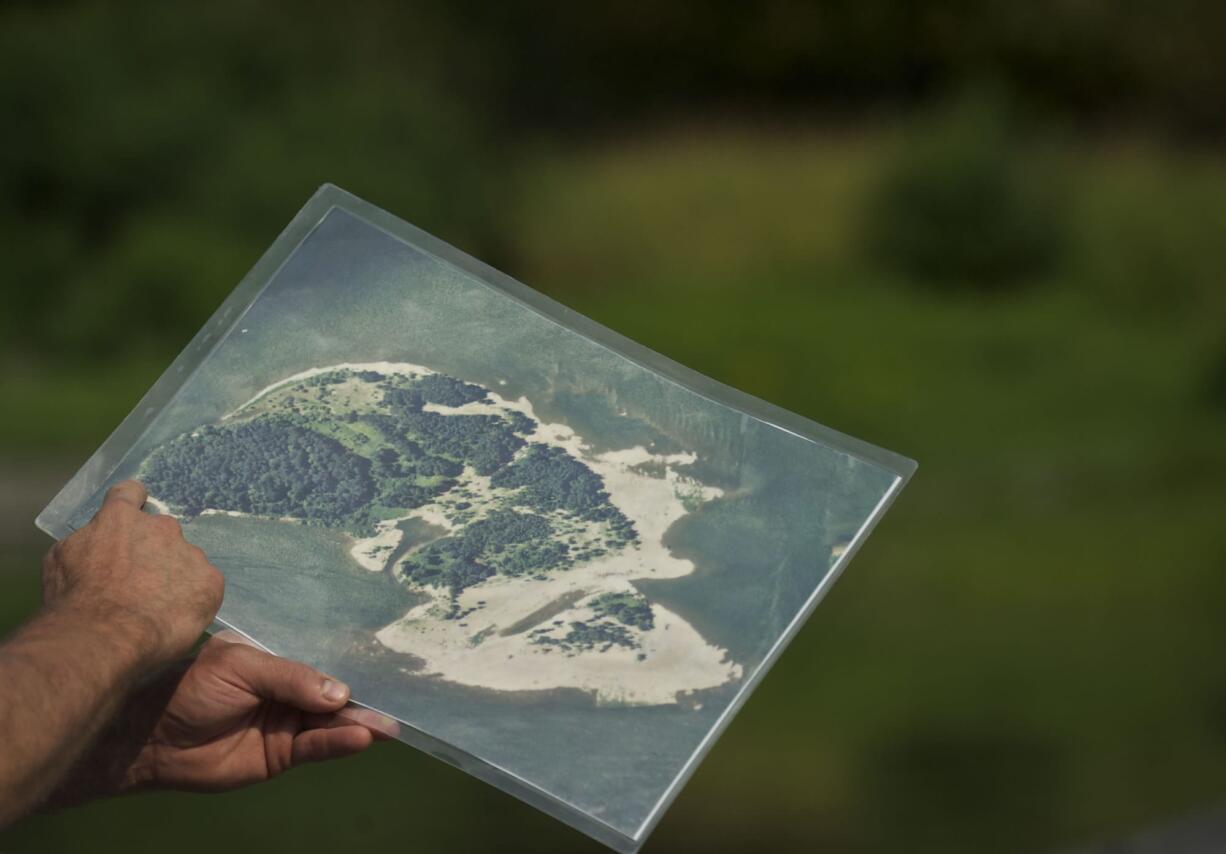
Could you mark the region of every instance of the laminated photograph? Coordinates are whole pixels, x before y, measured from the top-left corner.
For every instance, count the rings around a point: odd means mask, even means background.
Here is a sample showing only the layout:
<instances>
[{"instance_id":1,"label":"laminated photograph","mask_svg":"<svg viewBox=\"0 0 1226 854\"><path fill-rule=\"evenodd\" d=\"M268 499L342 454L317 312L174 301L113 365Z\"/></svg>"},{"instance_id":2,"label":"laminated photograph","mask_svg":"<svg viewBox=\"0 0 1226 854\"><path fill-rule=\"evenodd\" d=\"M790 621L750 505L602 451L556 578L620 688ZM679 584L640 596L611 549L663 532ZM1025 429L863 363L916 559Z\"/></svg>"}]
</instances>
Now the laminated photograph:
<instances>
[{"instance_id":1,"label":"laminated photograph","mask_svg":"<svg viewBox=\"0 0 1226 854\"><path fill-rule=\"evenodd\" d=\"M109 484L136 477L149 488L148 512L172 514L227 578L219 621L274 653L306 662L349 683L354 700L402 722L400 738L502 788L620 851L636 850L704 755L914 471L913 463L719 384L623 338L340 189L324 186L131 414L38 518L40 528L61 538L89 520Z\"/></svg>"}]
</instances>

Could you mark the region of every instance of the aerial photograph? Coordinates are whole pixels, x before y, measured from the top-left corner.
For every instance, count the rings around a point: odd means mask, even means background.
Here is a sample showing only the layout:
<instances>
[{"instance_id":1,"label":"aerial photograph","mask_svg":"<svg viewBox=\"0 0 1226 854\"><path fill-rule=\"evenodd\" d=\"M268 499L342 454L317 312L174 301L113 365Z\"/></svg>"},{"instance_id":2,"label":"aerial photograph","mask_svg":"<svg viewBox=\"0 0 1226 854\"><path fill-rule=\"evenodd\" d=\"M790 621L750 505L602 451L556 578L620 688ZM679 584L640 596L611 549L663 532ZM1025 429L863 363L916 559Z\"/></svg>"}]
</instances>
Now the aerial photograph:
<instances>
[{"instance_id":1,"label":"aerial photograph","mask_svg":"<svg viewBox=\"0 0 1226 854\"><path fill-rule=\"evenodd\" d=\"M333 673L352 685L354 698L447 747L436 755L472 757L545 804L630 840L638 839L760 673L807 614L831 573L900 483L900 472L824 441L797 434L705 396L581 333L493 284L340 206L332 206L262 285L255 300L226 315L226 328L135 438L106 483L135 476L149 487L149 511L173 515L227 577L220 621L269 649ZM77 508L74 526L91 516L96 500Z\"/></svg>"},{"instance_id":2,"label":"aerial photograph","mask_svg":"<svg viewBox=\"0 0 1226 854\"><path fill-rule=\"evenodd\" d=\"M723 493L684 474L694 454L655 454L641 446L584 457L584 439L564 424L541 423L526 398L511 402L480 386L412 364L383 362L310 369L274 384L214 425L204 425L156 449L140 471L158 509L188 519L204 515L250 516L334 528L352 537L352 559L369 572L384 573L426 598L375 636L386 648L423 659L422 669L446 681L503 691L580 688L604 701L632 704L674 703L679 692L714 687L739 678L742 671L723 649L708 644L685 620L637 592L633 580L674 578L692 573L694 562L672 556L663 541L665 532L688 511Z\"/></svg>"}]
</instances>

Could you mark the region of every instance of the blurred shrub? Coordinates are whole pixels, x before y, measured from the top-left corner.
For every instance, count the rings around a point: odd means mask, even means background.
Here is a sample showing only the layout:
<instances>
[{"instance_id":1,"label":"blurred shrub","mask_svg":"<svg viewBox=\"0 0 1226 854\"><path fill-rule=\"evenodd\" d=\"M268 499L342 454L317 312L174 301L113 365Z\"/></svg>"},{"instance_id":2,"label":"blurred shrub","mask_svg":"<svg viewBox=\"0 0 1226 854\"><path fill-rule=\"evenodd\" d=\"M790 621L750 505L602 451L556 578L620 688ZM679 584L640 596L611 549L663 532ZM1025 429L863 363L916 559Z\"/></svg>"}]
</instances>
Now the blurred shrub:
<instances>
[{"instance_id":1,"label":"blurred shrub","mask_svg":"<svg viewBox=\"0 0 1226 854\"><path fill-rule=\"evenodd\" d=\"M870 261L912 279L958 288L997 289L1053 271L1064 245L1061 210L1044 181L1045 165L1013 141L1001 111L991 100L976 98L959 102L912 135L886 171L869 201L863 235Z\"/></svg>"},{"instance_id":2,"label":"blurred shrub","mask_svg":"<svg viewBox=\"0 0 1226 854\"><path fill-rule=\"evenodd\" d=\"M1163 318L1179 322L1219 319L1226 310L1226 247L1221 239L1226 230L1226 163L1220 153L1165 149L1144 142L1103 142L1085 159L1076 183L1076 251L1072 267L1077 282L1101 302L1126 314Z\"/></svg>"}]
</instances>

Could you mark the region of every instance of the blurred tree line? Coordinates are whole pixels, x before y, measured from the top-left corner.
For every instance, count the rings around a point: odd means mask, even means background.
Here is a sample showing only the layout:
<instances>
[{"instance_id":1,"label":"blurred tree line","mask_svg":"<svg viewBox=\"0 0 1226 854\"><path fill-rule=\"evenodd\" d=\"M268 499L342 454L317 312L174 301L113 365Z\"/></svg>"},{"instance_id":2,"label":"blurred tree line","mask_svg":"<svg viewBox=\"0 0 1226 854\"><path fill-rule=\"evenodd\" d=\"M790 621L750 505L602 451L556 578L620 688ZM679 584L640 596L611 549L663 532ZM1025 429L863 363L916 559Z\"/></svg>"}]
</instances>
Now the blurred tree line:
<instances>
[{"instance_id":1,"label":"blurred tree line","mask_svg":"<svg viewBox=\"0 0 1226 854\"><path fill-rule=\"evenodd\" d=\"M787 0L608 4L600 7L546 2L507 5L462 0L450 5L453 21L489 55L472 80L481 88L496 93L509 121L567 126L617 123L655 111L674 112L679 104L726 109L812 107L856 113L933 98L969 79L993 77L1034 108L1088 124L1138 120L1158 122L1181 134L1217 136L1225 129L1226 64L1220 61L1219 35L1226 29L1226 6L1206 0L1124 3L1095 0L1040 0L1030 3L964 0Z\"/></svg>"},{"instance_id":2,"label":"blurred tree line","mask_svg":"<svg viewBox=\"0 0 1226 854\"><path fill-rule=\"evenodd\" d=\"M762 3L495 4L458 2L284 4L230 0L184 6L129 0L118 3L9 3L0 12L0 109L8 123L0 142L0 226L8 243L3 352L69 357L172 350L186 339L317 184L334 180L498 265L514 253L497 218L510 194L532 192L516 181L517 153L548 137L598 134L671 117L803 115L859 117L929 104L970 81L989 79L1022 112L1077 127L1145 123L1181 140L1216 140L1226 129L1226 68L1213 35L1226 30L1226 5L1194 0L1129 4L1069 0L1011 3L774 0ZM1060 246L1042 202L1018 186L1007 143L995 131L986 147L922 151L900 167L868 243L910 274L995 279L1049 266ZM964 257L935 233L962 223L983 224L988 257Z\"/></svg>"}]
</instances>

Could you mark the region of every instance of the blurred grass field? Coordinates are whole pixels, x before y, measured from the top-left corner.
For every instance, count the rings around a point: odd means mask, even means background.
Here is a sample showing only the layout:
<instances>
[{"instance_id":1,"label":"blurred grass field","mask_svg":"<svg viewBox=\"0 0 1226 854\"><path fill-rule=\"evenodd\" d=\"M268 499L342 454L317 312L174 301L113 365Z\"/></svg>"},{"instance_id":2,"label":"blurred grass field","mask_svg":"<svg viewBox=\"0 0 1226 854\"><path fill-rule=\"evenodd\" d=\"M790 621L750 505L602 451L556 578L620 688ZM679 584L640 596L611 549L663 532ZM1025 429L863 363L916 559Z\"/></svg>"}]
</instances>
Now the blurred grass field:
<instances>
[{"instance_id":1,"label":"blurred grass field","mask_svg":"<svg viewBox=\"0 0 1226 854\"><path fill-rule=\"evenodd\" d=\"M1225 575L1226 381L1225 290L1226 158L1134 140L1051 139L1035 146L1032 161L1060 193L1064 243L1054 264L1020 284L988 290L915 280L875 258L862 239L876 192L913 139L896 127L679 127L558 149L539 143L515 153L514 189L493 211L506 271L618 331L733 386L920 460L918 476L684 791L646 850L978 851L1043 849L1108 839L1226 797ZM258 789L208 798L169 794L131 798L30 820L0 838L4 851L257 849L597 850L578 835L445 765L398 745L385 745L362 758L300 771ZM12 472L71 472L139 398L177 348L156 338L84 370L72 360L8 364L0 382L8 416L0 421L0 443ZM39 540L28 518L10 518L0 572L0 625L9 628L36 607ZM209 262L192 305L201 323L275 234L233 240ZM191 264L200 247L189 239L158 263L170 268ZM25 495L32 515L51 494ZM111 334L143 335L136 320Z\"/></svg>"}]
</instances>

